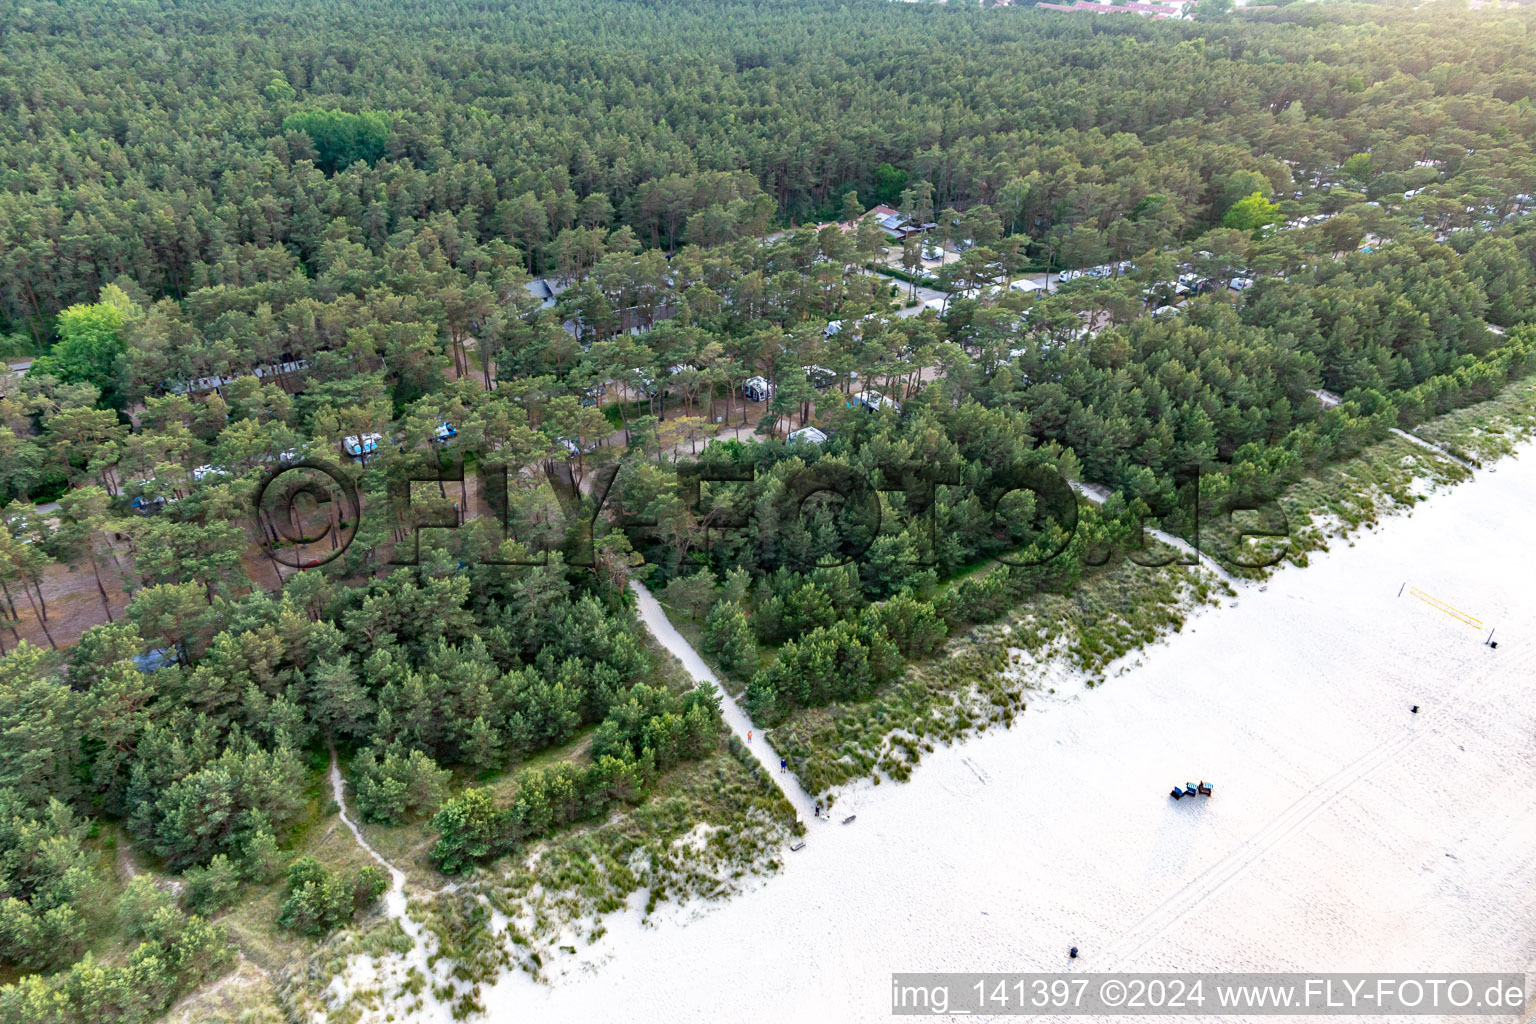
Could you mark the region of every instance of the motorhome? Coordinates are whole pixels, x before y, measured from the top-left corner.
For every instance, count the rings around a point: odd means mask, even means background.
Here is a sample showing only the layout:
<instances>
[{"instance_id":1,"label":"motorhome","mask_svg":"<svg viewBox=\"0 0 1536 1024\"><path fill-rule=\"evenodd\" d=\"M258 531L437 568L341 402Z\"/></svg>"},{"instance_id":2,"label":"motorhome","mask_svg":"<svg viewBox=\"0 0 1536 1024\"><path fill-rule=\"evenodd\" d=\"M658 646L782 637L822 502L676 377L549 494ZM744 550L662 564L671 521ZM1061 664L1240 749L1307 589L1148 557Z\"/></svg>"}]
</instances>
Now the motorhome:
<instances>
[{"instance_id":1,"label":"motorhome","mask_svg":"<svg viewBox=\"0 0 1536 1024\"><path fill-rule=\"evenodd\" d=\"M771 400L774 390L773 385L765 378L761 376L753 376L744 381L742 385L742 394L747 400L755 402L765 402Z\"/></svg>"},{"instance_id":2,"label":"motorhome","mask_svg":"<svg viewBox=\"0 0 1536 1024\"><path fill-rule=\"evenodd\" d=\"M836 383L842 379L842 375L830 369L815 365L803 367L810 384L817 389L824 389Z\"/></svg>"},{"instance_id":3,"label":"motorhome","mask_svg":"<svg viewBox=\"0 0 1536 1024\"><path fill-rule=\"evenodd\" d=\"M875 412L885 408L890 408L899 415L901 411L900 403L876 391L863 391L853 399L859 405L871 412Z\"/></svg>"},{"instance_id":4,"label":"motorhome","mask_svg":"<svg viewBox=\"0 0 1536 1024\"><path fill-rule=\"evenodd\" d=\"M381 439L381 435L377 433L368 433L359 437L355 435L350 435L344 438L342 445L343 451L349 456L358 458L375 453L378 449L378 444Z\"/></svg>"}]
</instances>

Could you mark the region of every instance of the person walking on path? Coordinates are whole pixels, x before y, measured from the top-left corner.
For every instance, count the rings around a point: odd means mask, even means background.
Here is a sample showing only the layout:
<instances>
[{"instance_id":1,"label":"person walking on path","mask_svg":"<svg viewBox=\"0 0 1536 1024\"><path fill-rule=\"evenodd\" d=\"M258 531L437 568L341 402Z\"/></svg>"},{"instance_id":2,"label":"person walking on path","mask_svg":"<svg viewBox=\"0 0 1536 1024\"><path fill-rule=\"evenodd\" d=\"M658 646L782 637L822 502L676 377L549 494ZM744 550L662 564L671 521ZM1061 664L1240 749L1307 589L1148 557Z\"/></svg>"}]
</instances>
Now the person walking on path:
<instances>
[{"instance_id":1,"label":"person walking on path","mask_svg":"<svg viewBox=\"0 0 1536 1024\"><path fill-rule=\"evenodd\" d=\"M781 757L781 773L787 770L787 760Z\"/></svg>"},{"instance_id":2,"label":"person walking on path","mask_svg":"<svg viewBox=\"0 0 1536 1024\"><path fill-rule=\"evenodd\" d=\"M747 734L747 739L749 743L752 741L752 737L753 733L749 730Z\"/></svg>"}]
</instances>

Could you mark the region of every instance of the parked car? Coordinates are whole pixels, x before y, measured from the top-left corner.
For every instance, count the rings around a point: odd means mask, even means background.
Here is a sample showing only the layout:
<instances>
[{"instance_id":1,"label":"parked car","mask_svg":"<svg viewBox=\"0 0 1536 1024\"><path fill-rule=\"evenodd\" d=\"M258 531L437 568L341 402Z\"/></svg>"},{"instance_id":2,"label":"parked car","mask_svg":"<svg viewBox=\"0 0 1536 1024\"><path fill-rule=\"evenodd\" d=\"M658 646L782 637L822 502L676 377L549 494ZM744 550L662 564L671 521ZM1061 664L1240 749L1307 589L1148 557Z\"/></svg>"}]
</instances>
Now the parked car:
<instances>
[{"instance_id":1,"label":"parked car","mask_svg":"<svg viewBox=\"0 0 1536 1024\"><path fill-rule=\"evenodd\" d=\"M814 427L804 427L790 433L787 438L787 443L803 442L818 446L824 444L828 439L827 435L822 431Z\"/></svg>"},{"instance_id":2,"label":"parked car","mask_svg":"<svg viewBox=\"0 0 1536 1024\"><path fill-rule=\"evenodd\" d=\"M171 664L176 663L179 659L177 652L171 648L161 648L159 649L152 649L131 659L136 668L144 672L154 671Z\"/></svg>"},{"instance_id":3,"label":"parked car","mask_svg":"<svg viewBox=\"0 0 1536 1024\"><path fill-rule=\"evenodd\" d=\"M647 398L653 398L657 396L656 383L653 377L638 368L634 368L630 371L635 388Z\"/></svg>"}]
</instances>

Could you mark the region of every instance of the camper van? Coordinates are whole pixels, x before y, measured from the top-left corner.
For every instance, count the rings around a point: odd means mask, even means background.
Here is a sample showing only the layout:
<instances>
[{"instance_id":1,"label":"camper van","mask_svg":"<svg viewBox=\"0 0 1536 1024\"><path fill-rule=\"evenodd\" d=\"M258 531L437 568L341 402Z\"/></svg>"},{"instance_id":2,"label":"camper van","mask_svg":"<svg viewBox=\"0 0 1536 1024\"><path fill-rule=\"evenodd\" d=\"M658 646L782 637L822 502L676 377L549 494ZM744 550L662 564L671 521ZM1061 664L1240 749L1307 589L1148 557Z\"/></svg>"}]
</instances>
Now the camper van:
<instances>
[{"instance_id":1,"label":"camper van","mask_svg":"<svg viewBox=\"0 0 1536 1024\"><path fill-rule=\"evenodd\" d=\"M770 400L774 390L773 386L766 378L759 376L753 376L744 381L742 387L742 394L745 399L755 402L765 402Z\"/></svg>"},{"instance_id":2,"label":"camper van","mask_svg":"<svg viewBox=\"0 0 1536 1024\"><path fill-rule=\"evenodd\" d=\"M811 365L803 368L810 383L815 389L824 389L840 381L840 375L835 371L816 365Z\"/></svg>"},{"instance_id":3,"label":"camper van","mask_svg":"<svg viewBox=\"0 0 1536 1024\"><path fill-rule=\"evenodd\" d=\"M349 435L342 442L343 451L349 456L358 458L377 452L381 435L377 433L369 433L361 436Z\"/></svg>"},{"instance_id":4,"label":"camper van","mask_svg":"<svg viewBox=\"0 0 1536 1024\"><path fill-rule=\"evenodd\" d=\"M899 415L901 411L900 403L876 391L864 391L855 397L854 401L868 411L875 412L885 408L890 408Z\"/></svg>"}]
</instances>

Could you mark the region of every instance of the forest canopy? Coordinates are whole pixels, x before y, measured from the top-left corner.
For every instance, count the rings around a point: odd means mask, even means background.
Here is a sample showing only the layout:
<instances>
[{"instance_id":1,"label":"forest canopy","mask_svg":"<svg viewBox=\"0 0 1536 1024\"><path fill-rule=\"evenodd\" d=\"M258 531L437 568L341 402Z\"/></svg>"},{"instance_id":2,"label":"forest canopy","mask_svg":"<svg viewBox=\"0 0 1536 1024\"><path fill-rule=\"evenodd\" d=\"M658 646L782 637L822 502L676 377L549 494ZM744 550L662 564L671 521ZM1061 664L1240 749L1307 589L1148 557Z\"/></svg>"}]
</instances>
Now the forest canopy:
<instances>
[{"instance_id":1,"label":"forest canopy","mask_svg":"<svg viewBox=\"0 0 1536 1024\"><path fill-rule=\"evenodd\" d=\"M333 173L359 161L372 164L384 156L390 133L390 121L386 114L375 111L351 113L334 109L309 111L291 114L282 120L283 132L303 133L315 149L316 165Z\"/></svg>"},{"instance_id":2,"label":"forest canopy","mask_svg":"<svg viewBox=\"0 0 1536 1024\"><path fill-rule=\"evenodd\" d=\"M715 692L683 684L654 652L632 609L631 578L653 586L763 727L879 699L954 637L1037 597L1072 595L1113 557L1144 553L1144 522L1197 542L1197 522L1272 507L1286 488L1423 421L1487 399L1536 368L1535 14L1450 5L1307 3L1247 12L1204 1L1197 20L1160 22L964 4L718 0L97 2L41 1L9 9L0 34L0 336L19 371L0 378L0 964L4 1021L147 1021L234 959L222 919L259 895L288 940L325 937L367 916L388 883L372 864L326 864L311 854L338 772L364 826L408 833L424 865L455 875L667 795L680 775L732 758ZM330 532L309 539L260 501L279 472L323 462L354 499L313 501ZM138 856L165 884L126 877ZM1067 481L1092 486L1102 503L1079 502Z\"/></svg>"}]
</instances>

